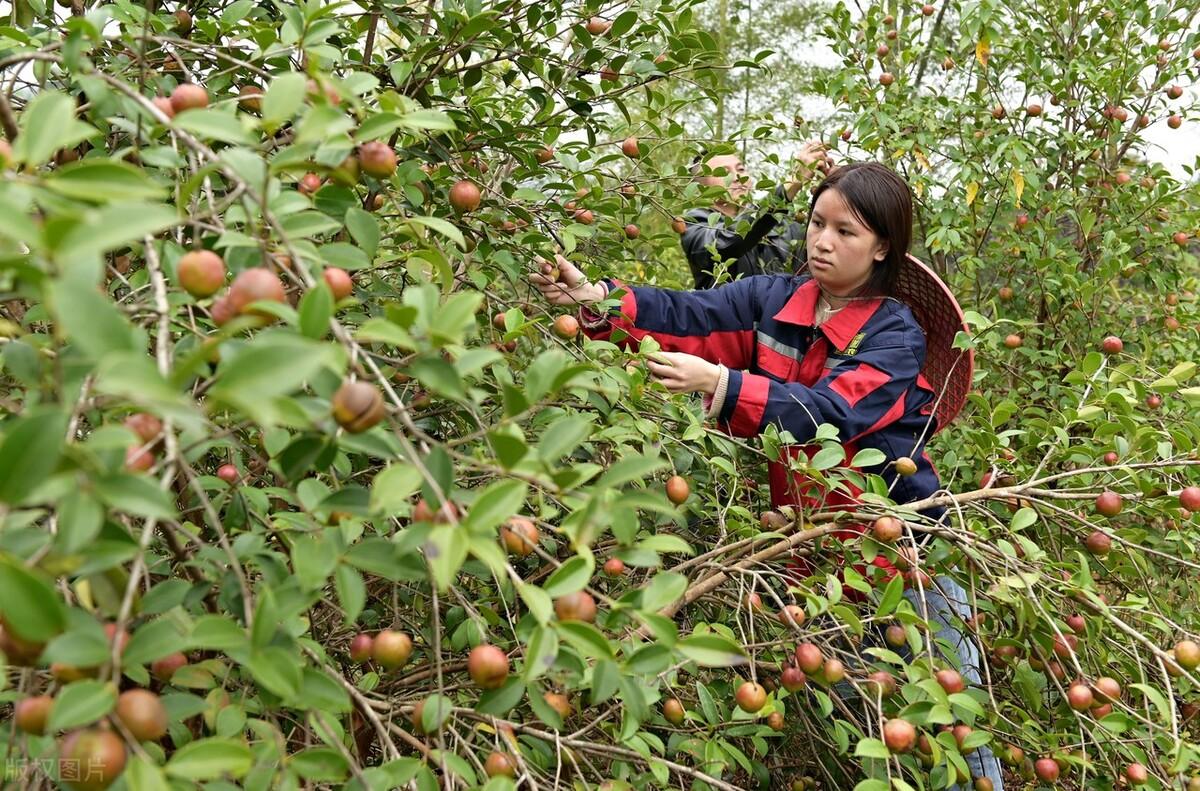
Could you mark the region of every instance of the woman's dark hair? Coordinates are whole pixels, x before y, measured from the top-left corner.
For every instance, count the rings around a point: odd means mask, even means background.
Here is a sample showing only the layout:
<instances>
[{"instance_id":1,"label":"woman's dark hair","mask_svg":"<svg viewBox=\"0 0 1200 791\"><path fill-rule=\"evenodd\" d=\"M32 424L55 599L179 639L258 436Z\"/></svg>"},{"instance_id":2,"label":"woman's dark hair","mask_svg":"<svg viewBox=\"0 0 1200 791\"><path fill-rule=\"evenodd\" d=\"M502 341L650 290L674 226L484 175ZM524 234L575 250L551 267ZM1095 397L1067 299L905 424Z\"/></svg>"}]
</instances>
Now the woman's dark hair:
<instances>
[{"instance_id":1,"label":"woman's dark hair","mask_svg":"<svg viewBox=\"0 0 1200 791\"><path fill-rule=\"evenodd\" d=\"M836 190L859 220L884 241L888 241L888 250L885 258L874 265L870 277L864 287L864 292L886 296L894 294L901 266L911 244L913 211L911 193L907 183L888 167L874 162L856 162L837 167L815 188L810 205L810 218L817 199L828 189Z\"/></svg>"}]
</instances>

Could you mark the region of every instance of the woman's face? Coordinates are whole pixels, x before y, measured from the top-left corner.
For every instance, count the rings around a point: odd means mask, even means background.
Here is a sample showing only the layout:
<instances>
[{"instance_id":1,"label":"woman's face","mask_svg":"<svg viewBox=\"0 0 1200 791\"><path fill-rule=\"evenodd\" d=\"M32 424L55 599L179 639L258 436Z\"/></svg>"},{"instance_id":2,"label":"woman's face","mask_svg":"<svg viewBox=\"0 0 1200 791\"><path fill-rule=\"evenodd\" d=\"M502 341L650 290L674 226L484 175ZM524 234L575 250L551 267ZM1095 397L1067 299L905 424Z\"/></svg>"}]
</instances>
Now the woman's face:
<instances>
[{"instance_id":1,"label":"woman's face","mask_svg":"<svg viewBox=\"0 0 1200 791\"><path fill-rule=\"evenodd\" d=\"M858 218L835 187L823 191L815 203L807 230L806 243L809 271L824 289L835 296L850 296L866 283L876 262L884 259L888 249L887 242L879 237Z\"/></svg>"}]
</instances>

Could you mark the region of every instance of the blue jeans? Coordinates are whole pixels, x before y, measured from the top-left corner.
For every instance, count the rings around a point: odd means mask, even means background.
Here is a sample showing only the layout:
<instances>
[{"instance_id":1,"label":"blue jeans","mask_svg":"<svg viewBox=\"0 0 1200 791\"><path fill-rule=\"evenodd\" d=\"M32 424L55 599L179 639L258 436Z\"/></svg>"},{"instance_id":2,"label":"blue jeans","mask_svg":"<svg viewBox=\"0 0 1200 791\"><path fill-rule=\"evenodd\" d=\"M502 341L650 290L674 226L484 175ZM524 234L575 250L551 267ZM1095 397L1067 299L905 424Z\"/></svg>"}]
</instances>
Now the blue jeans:
<instances>
[{"instance_id":1,"label":"blue jeans","mask_svg":"<svg viewBox=\"0 0 1200 791\"><path fill-rule=\"evenodd\" d=\"M951 622L952 615L957 615L958 619L966 621L971 615L966 592L955 580L945 576L935 578L933 586L924 589L925 608L922 607L919 592L915 589L906 590L903 594L920 616L926 619L935 632L934 639L955 647L960 672L964 679L973 684L981 684L981 659L977 643L954 627ZM974 777L984 776L992 781L995 791L1003 791L1003 780L999 763L989 745L983 745L964 757ZM970 786L951 786L951 791L966 791Z\"/></svg>"}]
</instances>

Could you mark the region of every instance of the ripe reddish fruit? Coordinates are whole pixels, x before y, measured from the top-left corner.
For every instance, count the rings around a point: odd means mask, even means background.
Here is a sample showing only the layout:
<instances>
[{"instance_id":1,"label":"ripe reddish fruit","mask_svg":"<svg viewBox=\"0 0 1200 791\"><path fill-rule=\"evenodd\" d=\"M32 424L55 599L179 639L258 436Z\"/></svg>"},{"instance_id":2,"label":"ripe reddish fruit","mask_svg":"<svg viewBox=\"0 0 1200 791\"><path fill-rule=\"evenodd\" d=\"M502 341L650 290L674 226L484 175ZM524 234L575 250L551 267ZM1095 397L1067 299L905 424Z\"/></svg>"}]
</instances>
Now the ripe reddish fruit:
<instances>
[{"instance_id":1,"label":"ripe reddish fruit","mask_svg":"<svg viewBox=\"0 0 1200 791\"><path fill-rule=\"evenodd\" d=\"M1174 648L1176 662L1181 666L1188 670L1193 670L1200 665L1200 645L1189 639L1178 641Z\"/></svg>"},{"instance_id":2,"label":"ripe reddish fruit","mask_svg":"<svg viewBox=\"0 0 1200 791\"><path fill-rule=\"evenodd\" d=\"M878 80L880 84L886 87L892 85L896 79L893 74L885 71L879 75Z\"/></svg>"},{"instance_id":3,"label":"ripe reddish fruit","mask_svg":"<svg viewBox=\"0 0 1200 791\"><path fill-rule=\"evenodd\" d=\"M1173 234L1172 239L1177 246L1186 246L1189 239L1188 233L1182 231L1178 231Z\"/></svg>"},{"instance_id":4,"label":"ripe reddish fruit","mask_svg":"<svg viewBox=\"0 0 1200 791\"><path fill-rule=\"evenodd\" d=\"M351 433L360 433L369 429L379 423L385 415L386 411L382 395L376 387L360 380L344 382L338 389L331 400L332 417L342 428Z\"/></svg>"},{"instance_id":5,"label":"ripe reddish fruit","mask_svg":"<svg viewBox=\"0 0 1200 791\"><path fill-rule=\"evenodd\" d=\"M1167 125L1172 129L1178 129L1181 125L1183 120L1181 116L1175 114L1171 114L1167 119Z\"/></svg>"},{"instance_id":6,"label":"ripe reddish fruit","mask_svg":"<svg viewBox=\"0 0 1200 791\"><path fill-rule=\"evenodd\" d=\"M677 698L670 698L663 702L662 710L664 719L674 725L679 725L683 723L686 713L683 705Z\"/></svg>"},{"instance_id":7,"label":"ripe reddish fruit","mask_svg":"<svg viewBox=\"0 0 1200 791\"><path fill-rule=\"evenodd\" d=\"M746 681L739 686L735 693L735 699L738 706L747 713L755 713L762 709L766 702L767 692L762 686L752 681Z\"/></svg>"},{"instance_id":8,"label":"ripe reddish fruit","mask_svg":"<svg viewBox=\"0 0 1200 791\"><path fill-rule=\"evenodd\" d=\"M949 694L954 694L964 691L965 687L965 683L960 673L952 669L943 669L935 673L935 679L940 686Z\"/></svg>"},{"instance_id":9,"label":"ripe reddish fruit","mask_svg":"<svg viewBox=\"0 0 1200 791\"><path fill-rule=\"evenodd\" d=\"M472 680L479 688L487 690L496 689L504 685L509 673L509 660L504 651L496 646L487 644L474 647L468 656L467 667L468 673Z\"/></svg>"},{"instance_id":10,"label":"ripe reddish fruit","mask_svg":"<svg viewBox=\"0 0 1200 791\"><path fill-rule=\"evenodd\" d=\"M64 778L75 776L80 779L66 781L70 787L79 791L104 791L122 774L127 758L125 746L121 738L110 730L87 729L70 732L62 741L59 749L60 773Z\"/></svg>"},{"instance_id":11,"label":"ripe reddish fruit","mask_svg":"<svg viewBox=\"0 0 1200 791\"><path fill-rule=\"evenodd\" d=\"M785 726L785 720L783 715L780 711L775 711L768 715L766 723L771 729L778 732L783 730Z\"/></svg>"},{"instance_id":12,"label":"ripe reddish fruit","mask_svg":"<svg viewBox=\"0 0 1200 791\"><path fill-rule=\"evenodd\" d=\"M640 230L636 224L627 224L624 229L625 236L629 239L637 239L640 235Z\"/></svg>"},{"instance_id":13,"label":"ripe reddish fruit","mask_svg":"<svg viewBox=\"0 0 1200 791\"><path fill-rule=\"evenodd\" d=\"M1081 635L1086 632L1086 620L1081 614L1073 614L1065 619L1066 624L1074 633Z\"/></svg>"},{"instance_id":14,"label":"ripe reddish fruit","mask_svg":"<svg viewBox=\"0 0 1200 791\"><path fill-rule=\"evenodd\" d=\"M797 605L793 604L787 604L779 612L777 616L780 623L786 627L794 625L798 627L804 623L806 616L804 609Z\"/></svg>"},{"instance_id":15,"label":"ripe reddish fruit","mask_svg":"<svg viewBox=\"0 0 1200 791\"><path fill-rule=\"evenodd\" d=\"M182 83L176 87L170 96L170 101L173 111L177 114L186 110L207 107L209 100L207 92L203 87L190 83Z\"/></svg>"},{"instance_id":16,"label":"ripe reddish fruit","mask_svg":"<svg viewBox=\"0 0 1200 791\"><path fill-rule=\"evenodd\" d=\"M890 516L884 516L875 520L872 527L872 533L875 539L883 543L893 543L901 537L903 530L903 523L897 518Z\"/></svg>"},{"instance_id":17,"label":"ripe reddish fruit","mask_svg":"<svg viewBox=\"0 0 1200 791\"><path fill-rule=\"evenodd\" d=\"M471 212L479 207L482 196L479 187L472 181L465 179L456 182L449 190L449 201L452 207L459 213Z\"/></svg>"},{"instance_id":18,"label":"ripe reddish fruit","mask_svg":"<svg viewBox=\"0 0 1200 791\"><path fill-rule=\"evenodd\" d=\"M687 231L687 222L681 217L676 217L672 219L671 227L674 232L681 235Z\"/></svg>"},{"instance_id":19,"label":"ripe reddish fruit","mask_svg":"<svg viewBox=\"0 0 1200 791\"><path fill-rule=\"evenodd\" d=\"M251 314L273 319L272 315L263 311L247 309L252 303L263 301L286 303L286 294L282 283L275 273L264 267L253 267L242 272L233 280L228 297L231 306L238 315Z\"/></svg>"},{"instance_id":20,"label":"ripe reddish fruit","mask_svg":"<svg viewBox=\"0 0 1200 791\"><path fill-rule=\"evenodd\" d=\"M611 26L611 22L600 17L591 17L585 25L585 29L594 36L602 35L608 31Z\"/></svg>"},{"instance_id":21,"label":"ripe reddish fruit","mask_svg":"<svg viewBox=\"0 0 1200 791\"><path fill-rule=\"evenodd\" d=\"M500 528L501 540L507 551L517 557L525 557L533 552L539 541L539 532L533 521L525 517L515 516Z\"/></svg>"},{"instance_id":22,"label":"ripe reddish fruit","mask_svg":"<svg viewBox=\"0 0 1200 791\"><path fill-rule=\"evenodd\" d=\"M574 211L573 215L573 219L580 224L589 225L594 224L594 214L591 210L581 208Z\"/></svg>"},{"instance_id":23,"label":"ripe reddish fruit","mask_svg":"<svg viewBox=\"0 0 1200 791\"><path fill-rule=\"evenodd\" d=\"M882 729L883 741L891 753L907 753L911 751L917 742L917 735L915 727L904 719L893 718L886 721Z\"/></svg>"},{"instance_id":24,"label":"ripe reddish fruit","mask_svg":"<svg viewBox=\"0 0 1200 791\"><path fill-rule=\"evenodd\" d=\"M1111 491L1104 491L1095 499L1095 509L1097 513L1109 517L1113 517L1120 513L1123 507L1123 502L1121 496Z\"/></svg>"},{"instance_id":25,"label":"ripe reddish fruit","mask_svg":"<svg viewBox=\"0 0 1200 791\"><path fill-rule=\"evenodd\" d=\"M245 85L240 88L239 92L238 107L249 112L260 112L263 91L260 87L253 85Z\"/></svg>"},{"instance_id":26,"label":"ripe reddish fruit","mask_svg":"<svg viewBox=\"0 0 1200 791\"><path fill-rule=\"evenodd\" d=\"M999 300L1006 302L1010 301L1014 298L1015 292L1010 286L1002 286L998 291Z\"/></svg>"},{"instance_id":27,"label":"ripe reddish fruit","mask_svg":"<svg viewBox=\"0 0 1200 791\"><path fill-rule=\"evenodd\" d=\"M1112 704L1104 704L1091 708L1090 715L1096 719L1101 719L1111 713L1113 709Z\"/></svg>"},{"instance_id":28,"label":"ripe reddish fruit","mask_svg":"<svg viewBox=\"0 0 1200 791\"><path fill-rule=\"evenodd\" d=\"M942 63L942 67L944 71L948 71L953 69L955 65L955 62L952 57L948 56L944 58Z\"/></svg>"},{"instance_id":29,"label":"ripe reddish fruit","mask_svg":"<svg viewBox=\"0 0 1200 791\"><path fill-rule=\"evenodd\" d=\"M363 633L359 633L351 640L348 652L351 661L360 664L364 664L372 657L373 653L374 640L369 634Z\"/></svg>"},{"instance_id":30,"label":"ripe reddish fruit","mask_svg":"<svg viewBox=\"0 0 1200 791\"><path fill-rule=\"evenodd\" d=\"M412 642L408 635L394 630L386 629L377 634L374 639L372 649L372 656L376 663L387 670L394 670L404 665L408 660L412 652Z\"/></svg>"},{"instance_id":31,"label":"ripe reddish fruit","mask_svg":"<svg viewBox=\"0 0 1200 791\"><path fill-rule=\"evenodd\" d=\"M1149 394L1145 400L1146 406L1151 409L1157 409L1161 407L1163 401L1162 397L1157 394Z\"/></svg>"},{"instance_id":32,"label":"ripe reddish fruit","mask_svg":"<svg viewBox=\"0 0 1200 791\"><path fill-rule=\"evenodd\" d=\"M162 432L163 426L160 420L156 417L147 413L134 413L123 420L123 425L134 433L144 443L149 443L158 439Z\"/></svg>"},{"instance_id":33,"label":"ripe reddish fruit","mask_svg":"<svg viewBox=\"0 0 1200 791\"><path fill-rule=\"evenodd\" d=\"M1044 110L1040 104L1032 103L1026 107L1026 112L1029 117L1037 117L1041 115Z\"/></svg>"},{"instance_id":34,"label":"ripe reddish fruit","mask_svg":"<svg viewBox=\"0 0 1200 791\"><path fill-rule=\"evenodd\" d=\"M566 621L575 620L587 622L594 622L597 614L597 608L594 600L591 595L584 591L579 591L562 596L555 600L554 605L555 612L559 620Z\"/></svg>"},{"instance_id":35,"label":"ripe reddish fruit","mask_svg":"<svg viewBox=\"0 0 1200 791\"><path fill-rule=\"evenodd\" d=\"M156 461L156 457L153 450L144 446L133 445L126 448L124 463L124 467L127 471L134 472L146 472L152 469Z\"/></svg>"},{"instance_id":36,"label":"ripe reddish fruit","mask_svg":"<svg viewBox=\"0 0 1200 791\"><path fill-rule=\"evenodd\" d=\"M992 117L996 120L1002 120L1006 116L1006 112L1005 108L1001 105L997 105L992 109L991 113Z\"/></svg>"},{"instance_id":37,"label":"ripe reddish fruit","mask_svg":"<svg viewBox=\"0 0 1200 791\"><path fill-rule=\"evenodd\" d=\"M951 728L951 732L960 752L967 753L973 752L975 748L968 748L964 749L964 744L966 739L974 730L969 726L961 723L955 725Z\"/></svg>"},{"instance_id":38,"label":"ripe reddish fruit","mask_svg":"<svg viewBox=\"0 0 1200 791\"><path fill-rule=\"evenodd\" d=\"M794 653L797 665L805 674L812 675L818 673L824 665L825 659L819 647L811 643L800 643L795 649Z\"/></svg>"},{"instance_id":39,"label":"ripe reddish fruit","mask_svg":"<svg viewBox=\"0 0 1200 791\"><path fill-rule=\"evenodd\" d=\"M554 692L548 692L543 695L544 702L560 716L564 720L568 719L573 712L573 707L570 700L566 694Z\"/></svg>"},{"instance_id":40,"label":"ripe reddish fruit","mask_svg":"<svg viewBox=\"0 0 1200 791\"><path fill-rule=\"evenodd\" d=\"M1022 229L1028 225L1030 221L1029 215L1024 212L1016 214L1015 225L1018 229Z\"/></svg>"},{"instance_id":41,"label":"ripe reddish fruit","mask_svg":"<svg viewBox=\"0 0 1200 791\"><path fill-rule=\"evenodd\" d=\"M922 15L926 16L930 16L934 13L935 9L933 5L929 4L924 4L921 9Z\"/></svg>"},{"instance_id":42,"label":"ripe reddish fruit","mask_svg":"<svg viewBox=\"0 0 1200 791\"><path fill-rule=\"evenodd\" d=\"M226 268L223 260L219 255L207 250L195 250L184 254L177 263L176 272L180 285L192 296L198 298L208 297L216 293L224 283L226 275Z\"/></svg>"},{"instance_id":43,"label":"ripe reddish fruit","mask_svg":"<svg viewBox=\"0 0 1200 791\"><path fill-rule=\"evenodd\" d=\"M871 695L876 695L886 699L897 693L897 685L895 679L892 674L886 671L874 671L867 676L867 689Z\"/></svg>"},{"instance_id":44,"label":"ripe reddish fruit","mask_svg":"<svg viewBox=\"0 0 1200 791\"><path fill-rule=\"evenodd\" d=\"M1069 658L1076 651L1078 644L1078 638L1074 635L1069 635L1055 636L1053 640L1052 649L1055 655L1064 659Z\"/></svg>"},{"instance_id":45,"label":"ripe reddish fruit","mask_svg":"<svg viewBox=\"0 0 1200 791\"><path fill-rule=\"evenodd\" d=\"M216 474L218 478L230 485L235 484L240 479L240 474L237 467L232 464L223 464L217 470Z\"/></svg>"},{"instance_id":46,"label":"ripe reddish fruit","mask_svg":"<svg viewBox=\"0 0 1200 791\"><path fill-rule=\"evenodd\" d=\"M690 488L687 479L678 475L674 475L666 481L666 493L669 500L676 505L681 505L686 501L690 493Z\"/></svg>"},{"instance_id":47,"label":"ripe reddish fruit","mask_svg":"<svg viewBox=\"0 0 1200 791\"><path fill-rule=\"evenodd\" d=\"M514 759L509 754L497 751L493 751L484 762L484 770L488 777L504 776L511 778L515 778L517 773L517 768Z\"/></svg>"},{"instance_id":48,"label":"ripe reddish fruit","mask_svg":"<svg viewBox=\"0 0 1200 791\"><path fill-rule=\"evenodd\" d=\"M877 57L882 58L886 57L890 52L890 48L885 44L880 44L876 50Z\"/></svg>"},{"instance_id":49,"label":"ripe reddish fruit","mask_svg":"<svg viewBox=\"0 0 1200 791\"><path fill-rule=\"evenodd\" d=\"M804 687L807 679L803 671L796 667L789 666L782 671L780 682L784 689L790 692L795 692Z\"/></svg>"},{"instance_id":50,"label":"ripe reddish fruit","mask_svg":"<svg viewBox=\"0 0 1200 791\"><path fill-rule=\"evenodd\" d=\"M1044 783L1056 783L1060 775L1060 768L1057 762L1052 758L1045 757L1037 760L1034 764L1034 770L1037 777Z\"/></svg>"},{"instance_id":51,"label":"ripe reddish fruit","mask_svg":"<svg viewBox=\"0 0 1200 791\"><path fill-rule=\"evenodd\" d=\"M544 164L552 160L555 155L555 151L553 147L545 146L535 151L535 159L540 164Z\"/></svg>"},{"instance_id":52,"label":"ripe reddish fruit","mask_svg":"<svg viewBox=\"0 0 1200 791\"><path fill-rule=\"evenodd\" d=\"M190 13L184 9L177 9L174 14L175 22L173 28L182 37L186 37L193 30L193 19Z\"/></svg>"},{"instance_id":53,"label":"ripe reddish fruit","mask_svg":"<svg viewBox=\"0 0 1200 791\"><path fill-rule=\"evenodd\" d=\"M918 468L916 463L913 459L906 457L900 457L895 460L895 469L897 474L903 477L907 477L916 474Z\"/></svg>"},{"instance_id":54,"label":"ripe reddish fruit","mask_svg":"<svg viewBox=\"0 0 1200 791\"><path fill-rule=\"evenodd\" d=\"M622 152L626 157L633 158L637 158L640 154L640 147L638 138L634 136L630 136L623 140L621 147Z\"/></svg>"},{"instance_id":55,"label":"ripe reddish fruit","mask_svg":"<svg viewBox=\"0 0 1200 791\"><path fill-rule=\"evenodd\" d=\"M157 694L144 689L130 689L120 694L115 709L115 716L138 741L156 741L166 735L168 719L166 710Z\"/></svg>"},{"instance_id":56,"label":"ripe reddish fruit","mask_svg":"<svg viewBox=\"0 0 1200 791\"><path fill-rule=\"evenodd\" d=\"M1085 545L1088 551L1095 556L1102 557L1106 555L1111 551L1112 541L1111 537L1101 531L1097 530L1089 534L1085 541Z\"/></svg>"},{"instance_id":57,"label":"ripe reddish fruit","mask_svg":"<svg viewBox=\"0 0 1200 791\"><path fill-rule=\"evenodd\" d=\"M1179 497L1179 503L1181 508L1193 512L1200 511L1200 487L1196 486L1188 486L1181 490Z\"/></svg>"},{"instance_id":58,"label":"ripe reddish fruit","mask_svg":"<svg viewBox=\"0 0 1200 791\"><path fill-rule=\"evenodd\" d=\"M1009 349L1015 349L1021 347L1023 343L1023 340L1021 336L1017 334L1009 334L1004 338L1003 345Z\"/></svg>"},{"instance_id":59,"label":"ripe reddish fruit","mask_svg":"<svg viewBox=\"0 0 1200 791\"><path fill-rule=\"evenodd\" d=\"M826 660L821 669L819 679L829 685L835 684L841 681L845 678L846 673L844 665L840 660L832 658Z\"/></svg>"},{"instance_id":60,"label":"ripe reddish fruit","mask_svg":"<svg viewBox=\"0 0 1200 791\"><path fill-rule=\"evenodd\" d=\"M1106 336L1102 342L1102 349L1105 354L1117 354L1123 351L1123 343L1121 339L1115 336Z\"/></svg>"},{"instance_id":61,"label":"ripe reddish fruit","mask_svg":"<svg viewBox=\"0 0 1200 791\"><path fill-rule=\"evenodd\" d=\"M1109 677L1100 677L1091 685L1096 698L1101 703L1112 703L1118 700L1121 695L1121 686L1116 680Z\"/></svg>"},{"instance_id":62,"label":"ripe reddish fruit","mask_svg":"<svg viewBox=\"0 0 1200 791\"><path fill-rule=\"evenodd\" d=\"M1147 783L1149 778L1149 774L1147 769L1142 763L1132 763L1125 767L1124 773L1125 777L1131 785L1141 785Z\"/></svg>"},{"instance_id":63,"label":"ripe reddish fruit","mask_svg":"<svg viewBox=\"0 0 1200 791\"><path fill-rule=\"evenodd\" d=\"M1092 690L1086 685L1082 683L1077 683L1072 685L1068 688L1066 697L1069 707L1076 711L1083 711L1092 707L1095 702Z\"/></svg>"},{"instance_id":64,"label":"ripe reddish fruit","mask_svg":"<svg viewBox=\"0 0 1200 791\"><path fill-rule=\"evenodd\" d=\"M906 644L907 640L907 635L904 627L898 624L892 624L886 628L884 636L885 642L893 647L900 647Z\"/></svg>"},{"instance_id":65,"label":"ripe reddish fruit","mask_svg":"<svg viewBox=\"0 0 1200 791\"><path fill-rule=\"evenodd\" d=\"M450 523L459 517L456 506L451 502L444 502L435 514L433 510L424 498L420 498L414 507L412 518L413 522L432 522L436 524L443 524Z\"/></svg>"},{"instance_id":66,"label":"ripe reddish fruit","mask_svg":"<svg viewBox=\"0 0 1200 791\"><path fill-rule=\"evenodd\" d=\"M323 278L333 295L335 300L339 301L348 297L353 293L353 281L348 273L343 269L336 267L327 267L322 274Z\"/></svg>"},{"instance_id":67,"label":"ripe reddish fruit","mask_svg":"<svg viewBox=\"0 0 1200 791\"><path fill-rule=\"evenodd\" d=\"M1181 328L1181 322L1173 316L1167 316L1164 320L1164 327L1170 331L1175 331Z\"/></svg>"},{"instance_id":68,"label":"ripe reddish fruit","mask_svg":"<svg viewBox=\"0 0 1200 791\"><path fill-rule=\"evenodd\" d=\"M361 145L358 150L358 159L362 172L377 179L383 180L394 174L397 166L397 156L395 151L392 147L381 141L369 141Z\"/></svg>"},{"instance_id":69,"label":"ripe reddish fruit","mask_svg":"<svg viewBox=\"0 0 1200 791\"><path fill-rule=\"evenodd\" d=\"M1119 455L1114 451L1106 452L1102 458L1103 462L1108 465L1115 465L1119 460Z\"/></svg>"},{"instance_id":70,"label":"ripe reddish fruit","mask_svg":"<svg viewBox=\"0 0 1200 791\"><path fill-rule=\"evenodd\" d=\"M297 189L301 194L308 195L312 195L321 188L323 182L320 176L315 173L305 173L298 183Z\"/></svg>"},{"instance_id":71,"label":"ripe reddish fruit","mask_svg":"<svg viewBox=\"0 0 1200 791\"><path fill-rule=\"evenodd\" d=\"M603 564L603 572L606 576L614 578L619 577L624 574L626 567L624 563L620 558L615 557L611 557Z\"/></svg>"},{"instance_id":72,"label":"ripe reddish fruit","mask_svg":"<svg viewBox=\"0 0 1200 791\"><path fill-rule=\"evenodd\" d=\"M25 698L17 702L14 707L14 721L17 728L26 733L37 735L44 735L50 712L53 705L53 698L47 695L40 695Z\"/></svg>"},{"instance_id":73,"label":"ripe reddish fruit","mask_svg":"<svg viewBox=\"0 0 1200 791\"><path fill-rule=\"evenodd\" d=\"M553 326L553 333L560 338L567 340L572 340L577 337L580 330L580 326L578 321L574 316L567 314L556 317Z\"/></svg>"},{"instance_id":74,"label":"ripe reddish fruit","mask_svg":"<svg viewBox=\"0 0 1200 791\"><path fill-rule=\"evenodd\" d=\"M169 681L177 671L188 664L187 656L181 652L174 652L151 663L150 671L153 676L160 681L165 682Z\"/></svg>"}]
</instances>

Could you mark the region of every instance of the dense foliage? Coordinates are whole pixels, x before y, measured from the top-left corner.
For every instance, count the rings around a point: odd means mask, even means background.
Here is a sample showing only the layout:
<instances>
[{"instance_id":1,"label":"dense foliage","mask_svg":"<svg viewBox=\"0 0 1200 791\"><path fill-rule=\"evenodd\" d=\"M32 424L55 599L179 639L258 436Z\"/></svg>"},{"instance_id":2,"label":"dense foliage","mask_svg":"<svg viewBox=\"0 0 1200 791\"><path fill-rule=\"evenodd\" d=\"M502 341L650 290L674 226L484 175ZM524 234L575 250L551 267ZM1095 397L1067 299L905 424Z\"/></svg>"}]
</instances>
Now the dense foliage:
<instances>
[{"instance_id":1,"label":"dense foliage","mask_svg":"<svg viewBox=\"0 0 1200 791\"><path fill-rule=\"evenodd\" d=\"M1200 788L1198 555L1197 288L1195 191L1146 159L1145 127L1156 122L1194 135L1197 109L1176 87L1200 76L1196 3L986 2L831 9L824 36L845 63L817 80L837 109L831 119L746 121L745 139L770 151L822 128L839 158L880 158L905 174L919 200L918 253L946 276L969 314L978 388L958 421L931 444L954 517L905 576L875 587L852 566L897 548L890 534L839 542L836 512L769 511L764 468L786 437L739 442L704 424L696 403L649 383L638 352L587 340L529 292L534 257L560 251L590 271L677 287L689 283L670 218L709 199L689 178L693 122L731 83L725 53L691 2L256 3L251 0L181 5L20 0L0 41L0 571L7 782L18 788L504 788L940 788L970 780L963 753L989 742L1005 762L1012 786ZM971 594L970 632L988 656L983 683L962 688L930 644L923 617L901 593L945 573ZM852 470L833 431L823 431L807 472L830 486L847 479L868 489L866 515L904 517L902 544L932 527L888 502L882 482ZM788 553L804 550L821 571L800 585L783 574ZM832 686L843 672L860 695Z\"/></svg>"}]
</instances>

